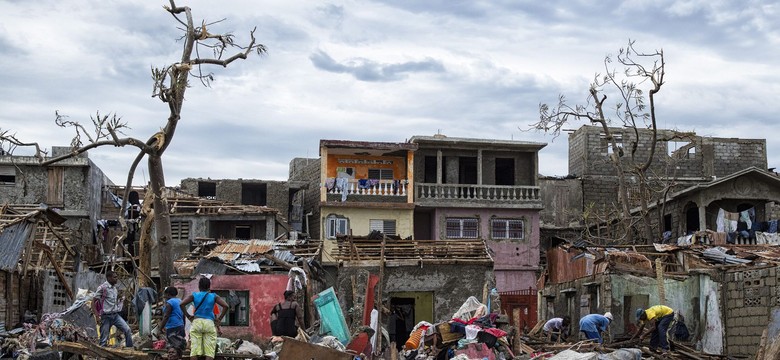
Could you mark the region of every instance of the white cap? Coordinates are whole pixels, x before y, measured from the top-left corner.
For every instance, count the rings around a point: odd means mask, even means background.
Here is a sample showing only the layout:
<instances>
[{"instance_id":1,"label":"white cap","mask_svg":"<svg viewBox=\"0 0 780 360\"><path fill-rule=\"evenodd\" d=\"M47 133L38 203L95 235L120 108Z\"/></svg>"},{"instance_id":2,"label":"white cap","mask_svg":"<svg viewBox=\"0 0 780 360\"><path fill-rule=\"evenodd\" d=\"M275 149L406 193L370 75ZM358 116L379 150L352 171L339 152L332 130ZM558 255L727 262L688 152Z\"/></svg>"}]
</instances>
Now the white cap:
<instances>
[{"instance_id":1,"label":"white cap","mask_svg":"<svg viewBox=\"0 0 780 360\"><path fill-rule=\"evenodd\" d=\"M613 314L612 316L611 312L607 312L603 315L611 321L613 321Z\"/></svg>"}]
</instances>

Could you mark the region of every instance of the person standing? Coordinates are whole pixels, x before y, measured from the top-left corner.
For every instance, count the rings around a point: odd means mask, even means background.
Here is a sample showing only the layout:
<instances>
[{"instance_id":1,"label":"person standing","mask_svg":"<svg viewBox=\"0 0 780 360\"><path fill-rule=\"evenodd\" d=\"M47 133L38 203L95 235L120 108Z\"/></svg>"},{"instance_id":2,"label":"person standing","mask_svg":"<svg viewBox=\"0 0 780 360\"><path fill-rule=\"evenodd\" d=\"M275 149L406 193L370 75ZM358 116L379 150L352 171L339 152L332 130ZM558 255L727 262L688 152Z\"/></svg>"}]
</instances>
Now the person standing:
<instances>
[{"instance_id":1,"label":"person standing","mask_svg":"<svg viewBox=\"0 0 780 360\"><path fill-rule=\"evenodd\" d=\"M663 305L656 305L646 309L636 309L636 317L640 325L636 333L632 336L631 341L638 336L642 341L649 332L651 336L650 341L650 350L655 352L659 346L662 352L666 352L670 350L667 336L667 332L671 323L674 318L674 309ZM647 323L651 323L651 326L646 333L642 333Z\"/></svg>"},{"instance_id":2,"label":"person standing","mask_svg":"<svg viewBox=\"0 0 780 360\"><path fill-rule=\"evenodd\" d=\"M166 341L169 347L173 347L177 349L184 349L186 346L184 316L180 306L181 301L178 297L178 291L175 287L169 286L164 291L165 302L163 309L163 317L160 323L160 328L165 329Z\"/></svg>"},{"instance_id":3,"label":"person standing","mask_svg":"<svg viewBox=\"0 0 780 360\"><path fill-rule=\"evenodd\" d=\"M115 285L118 281L116 273L109 269L106 273L106 281L97 288L95 295L92 301L92 310L93 314L100 322L100 346L105 346L107 345L111 327L114 326L124 334L126 347L133 347L132 332L125 320L121 317L122 305L121 299L118 298L118 291Z\"/></svg>"},{"instance_id":4,"label":"person standing","mask_svg":"<svg viewBox=\"0 0 780 360\"><path fill-rule=\"evenodd\" d=\"M613 319L611 312L607 312L603 315L597 314L590 314L582 317L579 323L580 331L585 335L587 339L595 340L600 344L604 343L601 333L608 331L610 323Z\"/></svg>"},{"instance_id":5,"label":"person standing","mask_svg":"<svg viewBox=\"0 0 780 360\"><path fill-rule=\"evenodd\" d=\"M569 316L565 316L562 318L553 318L547 321L544 325L542 329L548 342L553 341L558 342L568 337L569 333L569 328L571 320Z\"/></svg>"},{"instance_id":6,"label":"person standing","mask_svg":"<svg viewBox=\"0 0 780 360\"><path fill-rule=\"evenodd\" d=\"M281 336L296 337L298 333L298 327L304 325L303 318L303 313L302 309L294 298L294 291L287 290L283 293L284 301L275 305L271 313L272 323L272 332L274 336Z\"/></svg>"},{"instance_id":7,"label":"person standing","mask_svg":"<svg viewBox=\"0 0 780 360\"><path fill-rule=\"evenodd\" d=\"M201 277L198 285L199 291L187 296L181 301L179 305L182 312L191 322L190 334L191 346L191 350L190 354L191 360L196 360L200 357L204 357L207 360L213 360L216 352L216 344L217 336L221 333L220 324L227 311L223 309L215 320L214 307L215 303L227 309L227 303L220 297L214 293L210 292L211 280L205 277ZM185 307L191 303L194 305L194 314L190 314Z\"/></svg>"}]
</instances>

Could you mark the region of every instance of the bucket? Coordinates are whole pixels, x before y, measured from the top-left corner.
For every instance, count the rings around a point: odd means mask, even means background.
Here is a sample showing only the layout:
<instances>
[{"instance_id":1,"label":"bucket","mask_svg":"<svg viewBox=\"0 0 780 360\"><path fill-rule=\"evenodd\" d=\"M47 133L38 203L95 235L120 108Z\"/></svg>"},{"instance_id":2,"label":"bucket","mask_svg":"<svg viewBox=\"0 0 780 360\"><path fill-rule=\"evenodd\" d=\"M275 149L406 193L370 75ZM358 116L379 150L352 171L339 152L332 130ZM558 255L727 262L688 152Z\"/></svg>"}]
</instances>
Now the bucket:
<instances>
[{"instance_id":1,"label":"bucket","mask_svg":"<svg viewBox=\"0 0 780 360\"><path fill-rule=\"evenodd\" d=\"M419 346L421 339L422 335L425 331L425 329L423 328L418 328L418 329L411 333L409 337L409 338L405 344L405 348L406 350L410 350L417 349Z\"/></svg>"}]
</instances>

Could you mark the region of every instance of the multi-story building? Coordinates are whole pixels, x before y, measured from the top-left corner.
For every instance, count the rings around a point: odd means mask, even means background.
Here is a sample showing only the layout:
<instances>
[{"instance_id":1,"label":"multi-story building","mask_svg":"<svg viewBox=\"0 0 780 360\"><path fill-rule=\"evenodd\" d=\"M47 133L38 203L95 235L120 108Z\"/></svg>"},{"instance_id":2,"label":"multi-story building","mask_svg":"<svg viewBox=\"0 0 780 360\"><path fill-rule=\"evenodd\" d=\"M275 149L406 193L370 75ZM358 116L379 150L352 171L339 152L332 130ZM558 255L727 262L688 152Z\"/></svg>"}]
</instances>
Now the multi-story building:
<instances>
[{"instance_id":1,"label":"multi-story building","mask_svg":"<svg viewBox=\"0 0 780 360\"><path fill-rule=\"evenodd\" d=\"M508 313L520 312L522 320L512 316L513 323L519 321L528 323L535 320L535 287L539 266L539 212L543 208L538 181L538 153L546 144L533 142L445 137L441 134L432 136L414 136L409 141L418 146L415 156L414 169L414 187L415 203L414 222L416 239L483 239L493 252L496 288L502 295L502 303Z\"/></svg>"}]
</instances>

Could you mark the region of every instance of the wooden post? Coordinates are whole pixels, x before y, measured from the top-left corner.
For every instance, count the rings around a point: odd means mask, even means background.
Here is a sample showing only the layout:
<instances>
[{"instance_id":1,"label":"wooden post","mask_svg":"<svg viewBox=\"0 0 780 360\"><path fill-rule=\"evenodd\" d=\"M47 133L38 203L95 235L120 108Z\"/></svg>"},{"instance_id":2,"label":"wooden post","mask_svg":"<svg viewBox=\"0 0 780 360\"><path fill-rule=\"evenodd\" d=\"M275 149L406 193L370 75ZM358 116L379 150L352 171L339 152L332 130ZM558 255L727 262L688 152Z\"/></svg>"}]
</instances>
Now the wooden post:
<instances>
[{"instance_id":1,"label":"wooden post","mask_svg":"<svg viewBox=\"0 0 780 360\"><path fill-rule=\"evenodd\" d=\"M659 304L664 305L666 304L665 290L664 283L664 271L662 262L660 257L655 259L656 272L657 280L658 292L659 300Z\"/></svg>"},{"instance_id":2,"label":"wooden post","mask_svg":"<svg viewBox=\"0 0 780 360\"><path fill-rule=\"evenodd\" d=\"M29 236L26 241L23 266L20 273L20 279L23 279L25 276L30 262L33 249L33 244L35 240L37 229L38 219L32 220L33 224L31 226L32 228Z\"/></svg>"},{"instance_id":3,"label":"wooden post","mask_svg":"<svg viewBox=\"0 0 780 360\"><path fill-rule=\"evenodd\" d=\"M372 346L375 346L374 351L374 355L379 355L379 350L382 346L382 318L383 302L382 304L384 285L384 276L385 260L384 256L385 250L386 238L383 236L380 249L380 263L378 289L375 295L375 302L378 313L377 325L376 344L372 344Z\"/></svg>"},{"instance_id":4,"label":"wooden post","mask_svg":"<svg viewBox=\"0 0 780 360\"><path fill-rule=\"evenodd\" d=\"M314 321L314 315L315 311L312 300L313 294L313 288L312 283L313 281L311 269L307 261L303 260L303 268L308 278L306 286L306 297L305 295L307 313L305 320L307 324L304 325L311 326Z\"/></svg>"},{"instance_id":5,"label":"wooden post","mask_svg":"<svg viewBox=\"0 0 780 360\"><path fill-rule=\"evenodd\" d=\"M52 265L57 275L59 280L66 292L70 300L74 300L74 295L72 290L59 265L54 258L50 247L44 243L37 243L37 244L45 254L49 261Z\"/></svg>"}]
</instances>

